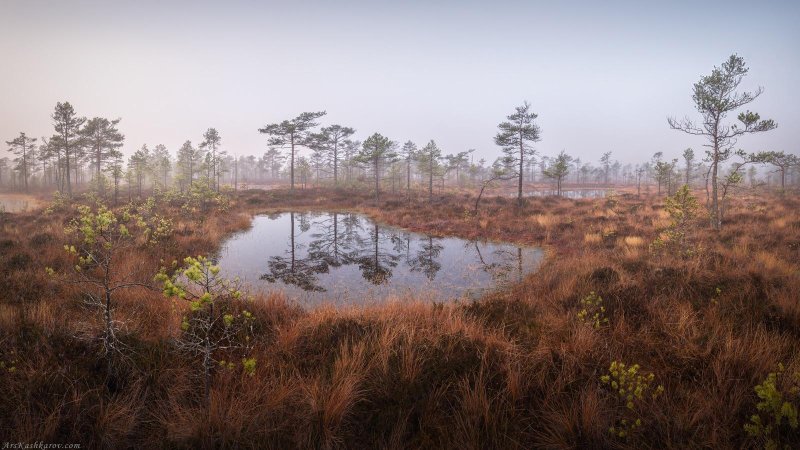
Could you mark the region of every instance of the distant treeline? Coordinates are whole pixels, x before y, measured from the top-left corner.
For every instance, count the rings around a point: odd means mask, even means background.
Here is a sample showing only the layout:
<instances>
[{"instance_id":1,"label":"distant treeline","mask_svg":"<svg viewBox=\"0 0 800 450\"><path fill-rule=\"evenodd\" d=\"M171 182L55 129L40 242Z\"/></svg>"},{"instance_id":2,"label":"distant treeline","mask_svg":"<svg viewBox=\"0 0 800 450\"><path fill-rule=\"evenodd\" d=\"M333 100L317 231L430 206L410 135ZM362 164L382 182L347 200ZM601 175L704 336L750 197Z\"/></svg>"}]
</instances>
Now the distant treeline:
<instances>
[{"instance_id":1,"label":"distant treeline","mask_svg":"<svg viewBox=\"0 0 800 450\"><path fill-rule=\"evenodd\" d=\"M533 147L541 132L527 101L501 123L495 142L504 152L493 161L475 159L474 148L445 155L433 139L422 146L410 141L401 143L375 133L361 141L355 138L356 129L336 124L320 125L325 112L305 112L296 117L265 126L257 130L267 137L267 150L261 155L232 155L227 152L221 134L214 128L208 128L197 144L188 139L179 148L170 149L161 144L150 147L146 143L126 158L121 151L126 139L119 129L120 119L86 118L78 115L69 101L57 104L51 117L55 133L50 137L34 138L23 132L6 143L12 156L0 158L0 187L16 191L57 190L69 195L76 190L94 189L105 195L140 197L145 190L173 188L184 191L200 180L216 190L225 185L234 187L284 183L305 188L310 185L356 185L373 186L377 194L381 189L404 190L424 189L430 193L446 186L479 186L490 181L517 185L522 198L522 183L552 183L559 193L564 182L578 185L629 186L657 185L658 192L672 193L683 184L708 187L712 164L710 155L702 158L689 147L673 159L659 152L638 164L624 164L612 157L612 152L601 153L596 161L586 161L561 151L558 155L541 155ZM800 167L796 156L779 152L742 155L744 161L718 168L721 180L734 181L739 186L800 184ZM769 165L774 170L758 171L759 166Z\"/></svg>"}]
</instances>

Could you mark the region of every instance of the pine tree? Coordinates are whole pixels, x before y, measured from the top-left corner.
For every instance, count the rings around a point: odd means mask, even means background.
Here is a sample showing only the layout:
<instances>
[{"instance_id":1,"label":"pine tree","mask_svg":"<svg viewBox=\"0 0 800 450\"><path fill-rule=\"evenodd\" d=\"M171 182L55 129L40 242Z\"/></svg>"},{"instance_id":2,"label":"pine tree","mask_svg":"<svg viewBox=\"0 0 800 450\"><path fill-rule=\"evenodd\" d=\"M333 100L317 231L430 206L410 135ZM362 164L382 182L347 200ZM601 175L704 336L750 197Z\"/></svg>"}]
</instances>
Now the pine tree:
<instances>
[{"instance_id":1,"label":"pine tree","mask_svg":"<svg viewBox=\"0 0 800 450\"><path fill-rule=\"evenodd\" d=\"M4 185L3 184L3 176L5 172L8 168L9 166L9 162L7 157L3 157L1 158L0 159L0 186Z\"/></svg>"},{"instance_id":2,"label":"pine tree","mask_svg":"<svg viewBox=\"0 0 800 450\"><path fill-rule=\"evenodd\" d=\"M758 113L748 111L739 113L737 117L740 124L729 125L723 121L727 116L758 98L763 92L763 88L759 88L753 92L737 92L738 86L749 71L742 58L734 54L720 67L714 67L710 75L702 77L693 87L693 99L695 107L702 117L702 123L696 123L688 118L680 120L670 117L668 121L670 128L692 135L705 137L708 141L707 159L710 163L711 183L711 203L709 209L711 225L715 230L720 230L722 223L718 177L721 169L720 164L726 161L735 154L734 148L738 138L746 134L769 131L778 126L772 119L762 119Z\"/></svg>"},{"instance_id":3,"label":"pine tree","mask_svg":"<svg viewBox=\"0 0 800 450\"><path fill-rule=\"evenodd\" d=\"M333 169L334 185L338 185L338 172L340 156L339 155L342 147L347 139L355 133L354 129L337 125L321 128L320 132L311 134L309 138L309 146L316 151L321 152L323 156L329 158Z\"/></svg>"},{"instance_id":4,"label":"pine tree","mask_svg":"<svg viewBox=\"0 0 800 450\"><path fill-rule=\"evenodd\" d=\"M416 158L417 151L417 147L415 143L411 141L406 141L408 142L404 143L398 155L405 161L406 169L406 181L407 195L410 196L411 172L412 161Z\"/></svg>"},{"instance_id":5,"label":"pine tree","mask_svg":"<svg viewBox=\"0 0 800 450\"><path fill-rule=\"evenodd\" d=\"M433 193L433 179L435 175L441 172L441 166L440 161L442 153L433 139L430 142L417 153L417 159L420 172L428 178L429 196L429 201L432 201Z\"/></svg>"},{"instance_id":6,"label":"pine tree","mask_svg":"<svg viewBox=\"0 0 800 450\"><path fill-rule=\"evenodd\" d=\"M86 122L84 127L80 130L80 134L84 141L85 147L88 149L91 162L95 169L94 178L102 194L104 189L104 185L101 177L102 171L107 168L107 163L123 155L119 149L123 146L124 137L116 127L120 119L110 121L105 118L96 117Z\"/></svg>"},{"instance_id":7,"label":"pine tree","mask_svg":"<svg viewBox=\"0 0 800 450\"><path fill-rule=\"evenodd\" d=\"M375 133L364 141L362 148L356 159L360 162L369 164L373 169L375 180L376 202L380 201L379 200L380 182L381 164L391 162L397 155L393 149L394 145L392 141L378 133Z\"/></svg>"},{"instance_id":8,"label":"pine tree","mask_svg":"<svg viewBox=\"0 0 800 450\"><path fill-rule=\"evenodd\" d=\"M609 151L604 153L600 159L600 163L603 168L604 182L605 185L608 185L609 181L609 175L611 167L611 156L612 152Z\"/></svg>"},{"instance_id":9,"label":"pine tree","mask_svg":"<svg viewBox=\"0 0 800 450\"><path fill-rule=\"evenodd\" d=\"M287 156L281 154L279 150L275 148L269 148L265 153L262 158L264 166L264 170L269 171L271 180L279 179L280 174L280 170Z\"/></svg>"},{"instance_id":10,"label":"pine tree","mask_svg":"<svg viewBox=\"0 0 800 450\"><path fill-rule=\"evenodd\" d=\"M310 142L309 139L312 129L318 126L317 119L325 115L325 111L319 112L305 112L294 118L277 123L269 124L258 130L260 133L269 135L268 145L286 147L290 150L290 188L293 192L295 181L295 168L296 146L308 146Z\"/></svg>"},{"instance_id":11,"label":"pine tree","mask_svg":"<svg viewBox=\"0 0 800 450\"><path fill-rule=\"evenodd\" d=\"M81 128L86 121L86 117L78 117L72 106L69 102L58 102L52 117L54 126L56 133L50 140L50 144L59 148L63 157L64 170L67 192L68 196L72 197L72 191L71 168L77 168L79 159L82 151L82 138L80 134Z\"/></svg>"},{"instance_id":12,"label":"pine tree","mask_svg":"<svg viewBox=\"0 0 800 450\"><path fill-rule=\"evenodd\" d=\"M169 172L172 164L169 152L164 145L160 144L153 149L151 168L155 176L154 178L157 179L164 189L166 189L168 185L167 181Z\"/></svg>"},{"instance_id":13,"label":"pine tree","mask_svg":"<svg viewBox=\"0 0 800 450\"><path fill-rule=\"evenodd\" d=\"M776 167L780 175L781 187L782 194L785 189L786 173L794 167L800 167L800 157L792 154L788 154L784 152L771 151L767 152L763 152L757 155L754 155L753 159L757 159L762 162L770 164Z\"/></svg>"},{"instance_id":14,"label":"pine tree","mask_svg":"<svg viewBox=\"0 0 800 450\"><path fill-rule=\"evenodd\" d=\"M518 207L523 203L522 190L525 160L526 156L532 157L536 154L531 144L540 140L541 129L534 122L538 115L530 111L530 105L527 101L521 106L516 108L516 112L506 117L508 120L498 125L499 131L494 138L496 145L500 146L505 154L509 166L514 166L518 179Z\"/></svg>"},{"instance_id":15,"label":"pine tree","mask_svg":"<svg viewBox=\"0 0 800 450\"><path fill-rule=\"evenodd\" d=\"M209 153L207 159L211 173L210 176L210 181L218 193L219 191L219 166L221 159L224 154L219 148L221 144L221 138L218 132L215 128L210 128L203 134L204 140L200 145L200 148L205 150Z\"/></svg>"},{"instance_id":16,"label":"pine tree","mask_svg":"<svg viewBox=\"0 0 800 450\"><path fill-rule=\"evenodd\" d=\"M555 180L557 185L557 195L561 197L562 189L562 180L568 175L571 163L572 163L572 157L568 155L562 150L555 159L552 160L550 166L544 171L544 175L547 177Z\"/></svg>"},{"instance_id":17,"label":"pine tree","mask_svg":"<svg viewBox=\"0 0 800 450\"><path fill-rule=\"evenodd\" d=\"M195 174L199 172L203 159L203 154L201 150L194 148L190 140L186 140L178 151L177 160L177 167L180 171L179 178L181 181L181 191L183 191L183 183L187 182L190 187L193 185Z\"/></svg>"},{"instance_id":18,"label":"pine tree","mask_svg":"<svg viewBox=\"0 0 800 450\"><path fill-rule=\"evenodd\" d=\"M35 145L34 145L37 139L28 137L24 132L20 132L19 136L10 141L6 141L6 144L9 145L9 151L17 157L13 160L18 164L16 166L23 180L24 189L27 193L29 190L28 180L31 170L31 163L34 158Z\"/></svg>"},{"instance_id":19,"label":"pine tree","mask_svg":"<svg viewBox=\"0 0 800 450\"><path fill-rule=\"evenodd\" d=\"M144 145L129 158L128 169L136 180L137 192L138 197L141 198L142 194L142 189L148 169L148 163L150 159L150 152L146 145Z\"/></svg>"},{"instance_id":20,"label":"pine tree","mask_svg":"<svg viewBox=\"0 0 800 450\"><path fill-rule=\"evenodd\" d=\"M691 183L692 172L694 157L695 157L693 149L687 147L682 154L685 162L685 183L688 187Z\"/></svg>"}]
</instances>

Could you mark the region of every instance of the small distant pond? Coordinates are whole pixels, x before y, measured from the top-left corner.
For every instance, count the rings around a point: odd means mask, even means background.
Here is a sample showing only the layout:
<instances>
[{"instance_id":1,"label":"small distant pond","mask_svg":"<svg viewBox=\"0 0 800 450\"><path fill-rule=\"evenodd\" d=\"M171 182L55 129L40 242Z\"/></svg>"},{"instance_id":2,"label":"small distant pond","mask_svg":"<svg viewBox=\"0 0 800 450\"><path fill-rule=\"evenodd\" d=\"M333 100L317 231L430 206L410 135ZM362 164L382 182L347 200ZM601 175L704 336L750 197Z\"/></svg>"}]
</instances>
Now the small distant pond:
<instances>
[{"instance_id":1,"label":"small distant pond","mask_svg":"<svg viewBox=\"0 0 800 450\"><path fill-rule=\"evenodd\" d=\"M499 243L471 241L457 238L438 238L381 225L360 214L348 213L289 212L256 216L249 230L236 234L224 243L217 257L222 273L229 278L237 277L252 290L284 292L301 303L311 305L326 302L337 304L362 304L393 298L412 297L440 301L456 298L476 297L491 289L520 280L526 274L536 270L544 255L541 249Z\"/></svg>"},{"instance_id":2,"label":"small distant pond","mask_svg":"<svg viewBox=\"0 0 800 450\"><path fill-rule=\"evenodd\" d=\"M11 213L17 213L31 210L39 206L38 201L32 197L28 197L23 195L10 194L8 195L0 194L0 211Z\"/></svg>"},{"instance_id":3,"label":"small distant pond","mask_svg":"<svg viewBox=\"0 0 800 450\"><path fill-rule=\"evenodd\" d=\"M609 191L608 189L576 189L572 190L561 190L561 196L566 198L575 199L598 198L602 198L606 197ZM557 196L557 190L541 190L539 191L530 191L525 193L525 196L534 197Z\"/></svg>"}]
</instances>

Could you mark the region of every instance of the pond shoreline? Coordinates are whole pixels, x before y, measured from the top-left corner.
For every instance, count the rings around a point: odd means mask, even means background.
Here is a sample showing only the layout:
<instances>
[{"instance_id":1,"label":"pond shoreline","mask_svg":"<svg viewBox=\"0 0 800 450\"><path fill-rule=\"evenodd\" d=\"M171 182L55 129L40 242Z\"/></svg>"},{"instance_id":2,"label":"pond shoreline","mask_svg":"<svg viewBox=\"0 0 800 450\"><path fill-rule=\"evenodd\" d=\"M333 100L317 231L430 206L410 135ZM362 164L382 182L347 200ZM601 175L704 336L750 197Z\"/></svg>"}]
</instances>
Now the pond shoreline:
<instances>
[{"instance_id":1,"label":"pond shoreline","mask_svg":"<svg viewBox=\"0 0 800 450\"><path fill-rule=\"evenodd\" d=\"M279 211L252 214L248 228L232 233L223 239L216 254L223 272L230 278L245 278L250 286L265 293L279 289L297 300L315 303L337 299L347 304L364 303L366 299L385 299L427 292L437 298L481 298L489 291L509 288L537 270L545 258L545 249L495 240L433 235L409 230L374 219L370 214L351 211L333 211L329 209L283 208ZM285 232L288 236L282 241L278 236ZM262 266L270 267L266 273L261 273Z\"/></svg>"}]
</instances>

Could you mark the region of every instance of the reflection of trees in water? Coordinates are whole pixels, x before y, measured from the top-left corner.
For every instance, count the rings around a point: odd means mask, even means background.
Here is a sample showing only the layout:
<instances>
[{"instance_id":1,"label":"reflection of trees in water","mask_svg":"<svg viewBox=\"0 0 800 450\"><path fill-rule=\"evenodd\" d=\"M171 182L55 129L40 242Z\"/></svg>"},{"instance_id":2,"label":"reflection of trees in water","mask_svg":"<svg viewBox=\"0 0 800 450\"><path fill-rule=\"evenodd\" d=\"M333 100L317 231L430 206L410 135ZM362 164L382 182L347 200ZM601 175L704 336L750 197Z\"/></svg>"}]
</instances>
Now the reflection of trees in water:
<instances>
[{"instance_id":1,"label":"reflection of trees in water","mask_svg":"<svg viewBox=\"0 0 800 450\"><path fill-rule=\"evenodd\" d=\"M313 239L310 243L308 249L308 255L309 259L319 260L331 267L339 267L346 261L347 253L346 246L339 244L342 239L339 227L339 213L334 213L315 222L317 232L311 235Z\"/></svg>"},{"instance_id":2,"label":"reflection of trees in water","mask_svg":"<svg viewBox=\"0 0 800 450\"><path fill-rule=\"evenodd\" d=\"M381 252L380 247L380 232L378 224L374 222L373 227L370 252L368 253L362 248L363 253L354 260L358 265L362 273L363 278L375 285L380 285L386 283L391 278L392 274L391 268L396 267L401 255L389 251Z\"/></svg>"},{"instance_id":3,"label":"reflection of trees in water","mask_svg":"<svg viewBox=\"0 0 800 450\"><path fill-rule=\"evenodd\" d=\"M474 247L483 271L491 275L494 280L508 280L512 270L518 273L518 281L522 279L523 268L522 257L522 248L517 246L516 250L503 248L497 249L492 252L493 259L490 263L486 261L481 251L477 241L472 241Z\"/></svg>"},{"instance_id":4,"label":"reflection of trees in water","mask_svg":"<svg viewBox=\"0 0 800 450\"><path fill-rule=\"evenodd\" d=\"M328 273L333 268L350 265L357 265L364 279L375 285L381 285L388 282L399 263L404 263L410 271L424 274L428 280L433 281L442 268L440 258L444 247L439 239L428 236L418 238L420 245L416 247L412 233L382 231L377 223L372 223L369 231L365 226L369 221L355 214L337 213L316 216L309 214L289 213L290 219L289 247L284 255L271 257L268 262L268 272L262 275L261 279L273 283L279 281L309 291L326 291L318 282L318 275ZM506 279L516 269L522 278L522 249L495 249L487 262L476 240L474 246L481 269L495 279ZM295 220L297 220L301 234L313 229L304 258L299 255L304 245L297 243ZM272 215L271 220L279 216Z\"/></svg>"},{"instance_id":5,"label":"reflection of trees in water","mask_svg":"<svg viewBox=\"0 0 800 450\"><path fill-rule=\"evenodd\" d=\"M428 236L422 241L422 245L416 254L415 258L409 261L410 269L413 272L417 271L422 272L432 282L442 266L437 259L440 256L443 246L434 240L432 236Z\"/></svg>"},{"instance_id":6,"label":"reflection of trees in water","mask_svg":"<svg viewBox=\"0 0 800 450\"><path fill-rule=\"evenodd\" d=\"M267 263L269 271L259 278L272 283L279 281L289 285L294 285L306 291L326 291L317 281L317 275L328 272L328 263L312 258L297 258L298 246L295 234L295 213L290 211L290 244L285 256L272 256ZM310 225L307 215L299 215L301 231L308 231Z\"/></svg>"}]
</instances>

